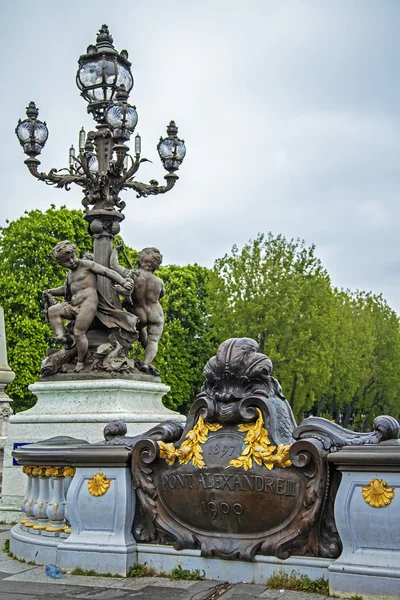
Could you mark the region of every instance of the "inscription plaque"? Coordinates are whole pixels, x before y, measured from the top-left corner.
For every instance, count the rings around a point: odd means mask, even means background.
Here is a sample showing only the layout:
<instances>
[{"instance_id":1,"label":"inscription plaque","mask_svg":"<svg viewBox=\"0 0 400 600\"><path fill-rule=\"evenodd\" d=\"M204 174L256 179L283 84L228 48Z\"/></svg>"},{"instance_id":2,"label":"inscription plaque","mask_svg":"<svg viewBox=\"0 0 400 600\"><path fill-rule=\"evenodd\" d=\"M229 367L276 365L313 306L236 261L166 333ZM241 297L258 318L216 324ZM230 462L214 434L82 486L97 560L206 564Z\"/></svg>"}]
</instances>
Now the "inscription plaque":
<instances>
[{"instance_id":1,"label":"inscription plaque","mask_svg":"<svg viewBox=\"0 0 400 600\"><path fill-rule=\"evenodd\" d=\"M294 417L277 381L272 376L272 362L264 355L259 353L256 341L245 338L229 340L220 346L217 355L208 362L204 371L206 379L202 391L191 408L184 431L177 438L164 436L156 440L144 437L132 447L132 476L137 495L137 505L133 529L137 541L173 544L176 549L200 548L203 556L217 556L229 559L238 558L252 560L256 553L286 558L292 554L316 554L328 556L334 547L332 530L322 531L324 502L328 483L325 451L316 439L295 441L292 434L295 424Z\"/></svg>"},{"instance_id":2,"label":"inscription plaque","mask_svg":"<svg viewBox=\"0 0 400 600\"><path fill-rule=\"evenodd\" d=\"M173 465L167 470L157 470L155 476L155 484L160 501L173 518L186 523L195 531L205 532L211 529L219 533L249 534L272 529L285 523L300 506L300 492L304 487L303 479L293 472L278 468L270 471L258 465L246 472L228 465L231 458L240 455L243 447L243 435L237 435L225 428L212 434L203 447L203 455L206 466L201 470L191 465ZM182 494L185 499L185 506L182 505ZM257 520L253 519L255 512L258 516Z\"/></svg>"}]
</instances>

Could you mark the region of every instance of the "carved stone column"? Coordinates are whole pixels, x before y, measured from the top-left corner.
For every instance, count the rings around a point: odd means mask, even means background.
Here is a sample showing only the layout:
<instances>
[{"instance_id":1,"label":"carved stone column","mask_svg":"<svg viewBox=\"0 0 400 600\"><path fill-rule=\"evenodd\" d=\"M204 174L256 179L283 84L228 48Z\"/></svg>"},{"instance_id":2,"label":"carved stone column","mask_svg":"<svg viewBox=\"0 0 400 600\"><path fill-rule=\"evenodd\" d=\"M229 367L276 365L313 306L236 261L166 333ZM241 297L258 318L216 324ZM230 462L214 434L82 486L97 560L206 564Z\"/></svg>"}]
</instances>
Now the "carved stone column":
<instances>
[{"instance_id":1,"label":"carved stone column","mask_svg":"<svg viewBox=\"0 0 400 600\"><path fill-rule=\"evenodd\" d=\"M40 486L39 477L41 473L41 467L33 467L31 475L32 476L31 491L30 490L31 497L27 505L27 510L26 514L28 520L25 520L22 526L25 528L29 529L38 523L38 519L34 516L33 512L34 506L38 499Z\"/></svg>"},{"instance_id":2,"label":"carved stone column","mask_svg":"<svg viewBox=\"0 0 400 600\"><path fill-rule=\"evenodd\" d=\"M28 513L29 511L29 502L31 498L32 478L32 472L33 466L24 466L22 470L24 474L28 476L28 481L26 491L21 504L21 510L23 514L21 518L21 525L23 525L29 521Z\"/></svg>"},{"instance_id":3,"label":"carved stone column","mask_svg":"<svg viewBox=\"0 0 400 600\"><path fill-rule=\"evenodd\" d=\"M7 353L5 332L4 315L3 309L0 306L0 496L1 494L1 488L4 454L4 447L6 442L8 429L8 419L12 412L10 405L10 399L4 391L6 385L13 381L15 374L8 365L7 357Z\"/></svg>"},{"instance_id":4,"label":"carved stone column","mask_svg":"<svg viewBox=\"0 0 400 600\"><path fill-rule=\"evenodd\" d=\"M38 499L34 504L32 510L33 516L37 519L37 523L32 527L31 532L37 534L41 533L45 529L49 522L46 512L48 504L50 500L51 491L50 478L52 467L41 467L41 471L39 477L39 488Z\"/></svg>"},{"instance_id":5,"label":"carved stone column","mask_svg":"<svg viewBox=\"0 0 400 600\"><path fill-rule=\"evenodd\" d=\"M63 532L66 524L65 521L65 509L66 501L64 493L64 467L52 467L50 470L52 478L53 486L50 500L47 505L47 516L49 520L48 524L42 535L59 536L60 532Z\"/></svg>"}]
</instances>

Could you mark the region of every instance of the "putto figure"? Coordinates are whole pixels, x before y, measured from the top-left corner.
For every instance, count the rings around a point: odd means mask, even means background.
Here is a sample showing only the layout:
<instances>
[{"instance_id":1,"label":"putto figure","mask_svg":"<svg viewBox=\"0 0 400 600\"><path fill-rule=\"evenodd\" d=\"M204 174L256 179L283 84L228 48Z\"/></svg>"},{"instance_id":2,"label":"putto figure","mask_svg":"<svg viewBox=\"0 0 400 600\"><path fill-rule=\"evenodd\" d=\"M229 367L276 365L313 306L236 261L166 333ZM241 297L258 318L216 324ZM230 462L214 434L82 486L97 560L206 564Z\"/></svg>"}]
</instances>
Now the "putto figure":
<instances>
[{"instance_id":1,"label":"putto figure","mask_svg":"<svg viewBox=\"0 0 400 600\"><path fill-rule=\"evenodd\" d=\"M157 354L159 341L163 332L164 322L164 314L159 301L164 295L164 282L153 273L161 265L163 257L158 249L153 247L144 248L138 255L138 270L129 270L120 265L118 261L118 250L123 247L121 243L113 249L110 259L110 267L124 277L134 281L134 286L129 295L129 301L124 303L124 307L139 319L137 326L140 341L145 351L144 360L139 367L141 371L157 375L158 373L152 363ZM125 290L116 285L116 289L121 293L127 295Z\"/></svg>"},{"instance_id":2,"label":"putto figure","mask_svg":"<svg viewBox=\"0 0 400 600\"><path fill-rule=\"evenodd\" d=\"M120 285L125 294L129 293L132 289L132 281L125 279L116 272L91 260L81 259L77 257L75 244L68 241L61 241L54 247L52 254L57 263L70 270L64 284L57 288L45 290L43 294L46 300L50 296L60 296L65 298L65 302L54 304L48 308L47 314L49 322L54 332L56 342L63 344L68 343L68 336L63 323L63 319L73 320L73 340L76 345L77 359L75 371L82 371L85 367L88 350L88 340L86 334L96 314L107 326L122 327L135 333L135 318L120 310L99 306L99 295L97 289L97 276L101 275Z\"/></svg>"}]
</instances>

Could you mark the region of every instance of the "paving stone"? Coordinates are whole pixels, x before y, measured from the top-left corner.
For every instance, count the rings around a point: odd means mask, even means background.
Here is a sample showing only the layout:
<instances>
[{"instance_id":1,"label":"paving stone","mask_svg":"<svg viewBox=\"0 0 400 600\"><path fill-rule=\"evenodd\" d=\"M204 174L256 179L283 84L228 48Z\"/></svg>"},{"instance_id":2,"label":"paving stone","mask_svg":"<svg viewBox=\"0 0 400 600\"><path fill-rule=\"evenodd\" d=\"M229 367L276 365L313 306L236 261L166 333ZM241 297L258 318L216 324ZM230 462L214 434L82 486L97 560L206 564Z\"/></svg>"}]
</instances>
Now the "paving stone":
<instances>
[{"instance_id":1,"label":"paving stone","mask_svg":"<svg viewBox=\"0 0 400 600\"><path fill-rule=\"evenodd\" d=\"M203 580L205 581L193 582L194 586L190 588L191 600L202 600L208 594L213 590L215 590L216 585L221 585L223 582L215 580L216 581L210 580Z\"/></svg>"},{"instance_id":2,"label":"paving stone","mask_svg":"<svg viewBox=\"0 0 400 600\"><path fill-rule=\"evenodd\" d=\"M279 589L266 589L261 595L260 593L260 598L267 598L271 600L275 600L276 599L280 600L280 597L283 596Z\"/></svg>"},{"instance_id":3,"label":"paving stone","mask_svg":"<svg viewBox=\"0 0 400 600\"><path fill-rule=\"evenodd\" d=\"M37 567L31 571L23 571L7 578L8 581L29 582L48 584L52 584L58 586L73 586L85 588L89 587L114 588L123 587L123 582L127 580L120 578L114 578L83 576L63 574L61 579L54 579L45 574L45 567ZM137 590L146 585L146 583L137 586ZM0 564L0 571L1 569L1 562Z\"/></svg>"},{"instance_id":4,"label":"paving stone","mask_svg":"<svg viewBox=\"0 0 400 600\"><path fill-rule=\"evenodd\" d=\"M266 588L266 585L254 584L242 584L238 583L238 584L233 585L233 587L222 595L223 600L228 600L237 596L241 596L245 600L247 596L258 598L262 592L264 592Z\"/></svg>"},{"instance_id":5,"label":"paving stone","mask_svg":"<svg viewBox=\"0 0 400 600\"><path fill-rule=\"evenodd\" d=\"M156 589L152 586L148 586L143 588L138 592L129 592L132 594L127 598L135 598L135 600L191 600L192 596L191 591L171 587L167 588L159 587ZM96 597L92 596L93 600Z\"/></svg>"},{"instance_id":6,"label":"paving stone","mask_svg":"<svg viewBox=\"0 0 400 600\"><path fill-rule=\"evenodd\" d=\"M60 598L72 598L82 600L89 599L94 600L121 600L131 598L133 597L130 590L118 589L106 589L99 587L82 588L72 594L70 592L70 587L68 586L64 588L58 588L58 594L62 589Z\"/></svg>"},{"instance_id":7,"label":"paving stone","mask_svg":"<svg viewBox=\"0 0 400 600\"><path fill-rule=\"evenodd\" d=\"M137 582L145 580L144 586L145 585L159 587L186 589L191 588L197 583L192 580L174 580L167 578L162 578L154 577L152 578L138 578ZM133 580L129 578L123 581L126 581L129 588L129 582Z\"/></svg>"},{"instance_id":8,"label":"paving stone","mask_svg":"<svg viewBox=\"0 0 400 600\"><path fill-rule=\"evenodd\" d=\"M29 600L32 598L49 599L53 597L61 598L76 597L77 592L84 592L88 591L87 588L83 588L78 586L68 586L65 590L65 595L62 591L61 594L58 586L54 583L45 584L41 583L25 582L11 581L8 579L4 579L0 581L0 599L7 598L7 594L15 594L16 596L20 595L25 600Z\"/></svg>"},{"instance_id":9,"label":"paving stone","mask_svg":"<svg viewBox=\"0 0 400 600\"><path fill-rule=\"evenodd\" d=\"M328 595L311 593L301 591L297 592L298 591L291 591L289 590L279 595L280 600L325 600Z\"/></svg>"},{"instance_id":10,"label":"paving stone","mask_svg":"<svg viewBox=\"0 0 400 600\"><path fill-rule=\"evenodd\" d=\"M1 572L0 570L0 580L6 577L9 577L10 574L6 572Z\"/></svg>"},{"instance_id":11,"label":"paving stone","mask_svg":"<svg viewBox=\"0 0 400 600\"><path fill-rule=\"evenodd\" d=\"M27 571L34 571L38 569L42 569L42 567L38 567L34 565L29 565L26 563L22 563L7 557L6 559L0 560L0 571L10 574L16 574L21 573Z\"/></svg>"},{"instance_id":12,"label":"paving stone","mask_svg":"<svg viewBox=\"0 0 400 600\"><path fill-rule=\"evenodd\" d=\"M229 600L245 600L243 599L250 600L259 600L257 599L261 597L258 595L247 595L249 594L244 595L240 593L241 594L236 594L229 596ZM228 597L223 594L220 596L220 600L224 600Z\"/></svg>"}]
</instances>

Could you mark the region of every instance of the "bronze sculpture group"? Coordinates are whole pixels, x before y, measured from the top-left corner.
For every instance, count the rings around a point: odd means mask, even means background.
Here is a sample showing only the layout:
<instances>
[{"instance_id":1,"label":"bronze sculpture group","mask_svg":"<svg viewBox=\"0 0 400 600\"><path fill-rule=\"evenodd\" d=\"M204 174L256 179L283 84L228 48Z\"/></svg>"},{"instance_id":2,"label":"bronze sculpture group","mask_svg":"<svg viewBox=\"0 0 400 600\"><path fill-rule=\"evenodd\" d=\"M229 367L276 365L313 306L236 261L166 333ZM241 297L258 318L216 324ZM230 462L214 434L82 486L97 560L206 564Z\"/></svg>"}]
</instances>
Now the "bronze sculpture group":
<instances>
[{"instance_id":1,"label":"bronze sculpture group","mask_svg":"<svg viewBox=\"0 0 400 600\"><path fill-rule=\"evenodd\" d=\"M53 248L52 255L57 263L69 270L63 286L43 291L46 316L55 336L52 343L62 345L63 349L49 354L42 367L42 375L46 376L69 371L80 372L88 369L96 371L100 369L118 373L140 371L153 375L159 375L152 363L157 353L159 341L163 331L164 319L163 311L159 301L164 294L164 286L162 280L154 275L154 271L159 267L162 261L162 254L155 248L145 248L139 254L137 270L129 270L120 265L118 259L118 246L112 251L109 268L96 262L88 255L81 259L77 257L76 245L68 241L61 241ZM98 288L98 276L107 277L113 284L113 288L117 294L124 297L123 307L119 305L119 298L114 304L105 298ZM97 344L92 355L93 361L88 361L90 347L89 336L91 330L99 329L99 322L109 343ZM138 338L144 350L144 360L136 364L126 357L132 345ZM64 297L64 302L55 302L54 297ZM99 360L104 354L104 361Z\"/></svg>"},{"instance_id":2,"label":"bronze sculpture group","mask_svg":"<svg viewBox=\"0 0 400 600\"><path fill-rule=\"evenodd\" d=\"M117 250L112 249L113 240L120 231L120 224L124 219L123 210L126 205L120 195L125 190L134 190L138 198L162 194L172 190L179 178L177 173L186 153L185 142L178 137L178 127L172 119L167 126L167 136L158 141L157 150L166 173L164 186L152 179L147 183L137 181L137 173L142 163L149 160L141 156L141 137L135 134L133 156L127 143L133 134L138 120L137 107L129 105L128 98L134 84L127 49L117 51L107 25L102 25L95 40L79 58L76 81L82 97L88 104L87 109L96 123L95 130L86 133L83 127L79 134L79 155L70 147L68 169L52 169L47 173L39 171L40 162L37 157L44 147L49 133L45 122L38 119L39 111L34 102L30 102L26 111L26 119L18 122L15 133L27 157L25 163L33 177L67 191L73 183L83 189L84 217L93 240L93 254L77 258L75 246L67 241L58 243L52 254L58 263L70 270L63 286L45 291L43 297L47 319L55 334L52 346L42 364L41 377L77 378L111 376L136 376L139 370L143 379L159 375L153 365L164 324L163 312L159 301L164 292L163 282L153 274L162 261L161 253L155 248L146 248L140 253L138 269L127 270L118 263ZM143 361L135 361L131 355L132 343L139 339L144 351ZM63 303L54 301L57 296L65 298Z\"/></svg>"}]
</instances>

